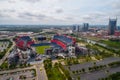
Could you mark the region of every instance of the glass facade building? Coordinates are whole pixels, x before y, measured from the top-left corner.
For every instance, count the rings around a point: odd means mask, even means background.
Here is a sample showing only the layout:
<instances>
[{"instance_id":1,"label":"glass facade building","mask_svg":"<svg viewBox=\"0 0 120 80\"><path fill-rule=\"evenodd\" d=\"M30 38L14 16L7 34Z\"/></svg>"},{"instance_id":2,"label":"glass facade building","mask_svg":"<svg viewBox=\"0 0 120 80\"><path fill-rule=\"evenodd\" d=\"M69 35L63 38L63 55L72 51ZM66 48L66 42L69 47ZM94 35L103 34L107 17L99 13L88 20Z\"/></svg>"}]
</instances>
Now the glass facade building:
<instances>
[{"instance_id":1,"label":"glass facade building","mask_svg":"<svg viewBox=\"0 0 120 80\"><path fill-rule=\"evenodd\" d=\"M116 25L117 21L117 19L109 19L109 20L108 33L110 35L114 35L116 29L117 29Z\"/></svg>"},{"instance_id":2,"label":"glass facade building","mask_svg":"<svg viewBox=\"0 0 120 80\"><path fill-rule=\"evenodd\" d=\"M88 23L84 23L83 26L83 30L84 32L88 31L89 25Z\"/></svg>"}]
</instances>

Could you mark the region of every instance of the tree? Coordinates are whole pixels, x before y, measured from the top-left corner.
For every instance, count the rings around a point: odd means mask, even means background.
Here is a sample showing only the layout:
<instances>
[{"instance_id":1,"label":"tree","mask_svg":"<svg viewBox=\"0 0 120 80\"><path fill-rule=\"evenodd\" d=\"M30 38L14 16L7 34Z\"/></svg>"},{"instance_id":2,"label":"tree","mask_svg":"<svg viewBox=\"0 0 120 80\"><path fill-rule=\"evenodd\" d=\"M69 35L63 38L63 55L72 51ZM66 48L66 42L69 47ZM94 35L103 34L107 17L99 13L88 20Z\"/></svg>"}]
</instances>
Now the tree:
<instances>
[{"instance_id":1,"label":"tree","mask_svg":"<svg viewBox=\"0 0 120 80\"><path fill-rule=\"evenodd\" d=\"M80 79L79 75L77 79L80 80Z\"/></svg>"},{"instance_id":2,"label":"tree","mask_svg":"<svg viewBox=\"0 0 120 80\"><path fill-rule=\"evenodd\" d=\"M95 67L96 63L96 62L93 63Z\"/></svg>"},{"instance_id":3,"label":"tree","mask_svg":"<svg viewBox=\"0 0 120 80\"><path fill-rule=\"evenodd\" d=\"M75 71L72 71L73 74L75 74Z\"/></svg>"},{"instance_id":4,"label":"tree","mask_svg":"<svg viewBox=\"0 0 120 80\"><path fill-rule=\"evenodd\" d=\"M90 70L88 71L91 71L91 67L87 68Z\"/></svg>"},{"instance_id":5,"label":"tree","mask_svg":"<svg viewBox=\"0 0 120 80\"><path fill-rule=\"evenodd\" d=\"M81 70L78 71L81 73Z\"/></svg>"},{"instance_id":6,"label":"tree","mask_svg":"<svg viewBox=\"0 0 120 80\"><path fill-rule=\"evenodd\" d=\"M60 66L59 65L57 62L54 64L54 68L55 66L56 68Z\"/></svg>"},{"instance_id":7,"label":"tree","mask_svg":"<svg viewBox=\"0 0 120 80\"><path fill-rule=\"evenodd\" d=\"M76 70L77 75L78 74L78 70Z\"/></svg>"},{"instance_id":8,"label":"tree","mask_svg":"<svg viewBox=\"0 0 120 80\"><path fill-rule=\"evenodd\" d=\"M106 70L106 73L109 73L109 70Z\"/></svg>"},{"instance_id":9,"label":"tree","mask_svg":"<svg viewBox=\"0 0 120 80\"><path fill-rule=\"evenodd\" d=\"M85 69L83 67L82 72L85 72Z\"/></svg>"}]
</instances>

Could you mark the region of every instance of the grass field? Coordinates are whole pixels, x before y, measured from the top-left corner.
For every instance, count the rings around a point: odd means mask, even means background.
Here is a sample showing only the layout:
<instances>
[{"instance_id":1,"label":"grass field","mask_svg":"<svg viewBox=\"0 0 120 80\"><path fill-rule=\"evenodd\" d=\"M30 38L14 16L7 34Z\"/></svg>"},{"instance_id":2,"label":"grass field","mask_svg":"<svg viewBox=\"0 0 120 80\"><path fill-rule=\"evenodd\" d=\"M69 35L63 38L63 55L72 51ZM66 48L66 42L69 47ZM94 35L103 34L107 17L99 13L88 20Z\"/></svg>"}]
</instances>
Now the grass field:
<instances>
[{"instance_id":1,"label":"grass field","mask_svg":"<svg viewBox=\"0 0 120 80\"><path fill-rule=\"evenodd\" d=\"M107 40L102 40L99 42L101 42L111 47L115 48L119 48L120 50L120 42L118 42Z\"/></svg>"},{"instance_id":2,"label":"grass field","mask_svg":"<svg viewBox=\"0 0 120 80\"><path fill-rule=\"evenodd\" d=\"M53 63L51 59L46 59L44 62L44 66L47 74L48 80L66 80L66 76L65 78L64 73L61 72L63 71L61 71L58 63L55 63L53 66Z\"/></svg>"},{"instance_id":3,"label":"grass field","mask_svg":"<svg viewBox=\"0 0 120 80\"><path fill-rule=\"evenodd\" d=\"M95 37L91 37L87 36L86 38L92 40L97 41L101 40L101 38Z\"/></svg>"},{"instance_id":4,"label":"grass field","mask_svg":"<svg viewBox=\"0 0 120 80\"><path fill-rule=\"evenodd\" d=\"M47 49L51 47L49 46L40 46L36 47L36 52L40 54L44 54L45 53L45 49Z\"/></svg>"},{"instance_id":5,"label":"grass field","mask_svg":"<svg viewBox=\"0 0 120 80\"><path fill-rule=\"evenodd\" d=\"M54 67L53 69L52 67L50 74L52 75L48 77L48 80L65 80L65 78L63 74L61 73L59 69Z\"/></svg>"}]
</instances>

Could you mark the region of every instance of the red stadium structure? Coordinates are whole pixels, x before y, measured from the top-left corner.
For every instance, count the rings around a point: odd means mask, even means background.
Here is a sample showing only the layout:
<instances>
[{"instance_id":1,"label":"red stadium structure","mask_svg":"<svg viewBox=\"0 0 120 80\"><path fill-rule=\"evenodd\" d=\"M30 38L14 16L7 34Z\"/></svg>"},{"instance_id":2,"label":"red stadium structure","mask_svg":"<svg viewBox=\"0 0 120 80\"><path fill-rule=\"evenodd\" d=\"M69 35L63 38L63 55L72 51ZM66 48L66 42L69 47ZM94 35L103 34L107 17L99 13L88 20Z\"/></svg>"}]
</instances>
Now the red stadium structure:
<instances>
[{"instance_id":1,"label":"red stadium structure","mask_svg":"<svg viewBox=\"0 0 120 80\"><path fill-rule=\"evenodd\" d=\"M72 45L74 45L76 43L76 39L70 36L62 35L57 35L59 34L55 35L54 34L53 40L52 38L51 43L55 43L61 47L65 50L67 49L67 46Z\"/></svg>"},{"instance_id":2,"label":"red stadium structure","mask_svg":"<svg viewBox=\"0 0 120 80\"><path fill-rule=\"evenodd\" d=\"M21 49L25 50L26 48L30 48L31 45L34 44L34 40L33 42L32 39L28 36L23 36L21 37L17 37L15 41L16 42L16 46Z\"/></svg>"},{"instance_id":3,"label":"red stadium structure","mask_svg":"<svg viewBox=\"0 0 120 80\"><path fill-rule=\"evenodd\" d=\"M53 39L53 40L50 41L54 43L55 43L60 46L64 49L66 50L66 44L65 44L62 42L58 40Z\"/></svg>"}]
</instances>

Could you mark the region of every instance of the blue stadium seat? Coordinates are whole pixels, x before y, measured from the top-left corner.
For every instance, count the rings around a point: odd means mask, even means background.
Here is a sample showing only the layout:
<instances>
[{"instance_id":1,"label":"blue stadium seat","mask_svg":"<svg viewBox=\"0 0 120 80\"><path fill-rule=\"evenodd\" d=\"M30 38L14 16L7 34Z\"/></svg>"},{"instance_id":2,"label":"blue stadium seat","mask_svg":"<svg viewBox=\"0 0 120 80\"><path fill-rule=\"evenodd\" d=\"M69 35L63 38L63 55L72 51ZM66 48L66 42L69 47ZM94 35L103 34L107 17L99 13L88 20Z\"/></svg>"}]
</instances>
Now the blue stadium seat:
<instances>
[{"instance_id":1,"label":"blue stadium seat","mask_svg":"<svg viewBox=\"0 0 120 80\"><path fill-rule=\"evenodd\" d=\"M31 46L37 47L38 46L43 46L50 45L50 43L42 43L38 44L32 44Z\"/></svg>"},{"instance_id":2,"label":"blue stadium seat","mask_svg":"<svg viewBox=\"0 0 120 80\"><path fill-rule=\"evenodd\" d=\"M55 39L59 40L65 43L66 44L71 44L72 43L72 39L62 35L56 35L52 38Z\"/></svg>"}]
</instances>

